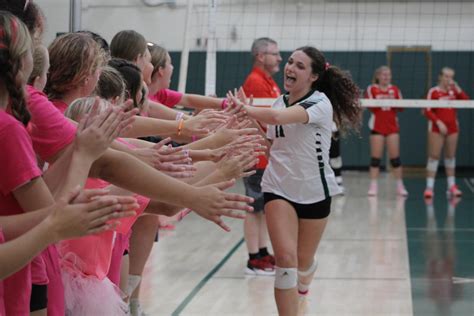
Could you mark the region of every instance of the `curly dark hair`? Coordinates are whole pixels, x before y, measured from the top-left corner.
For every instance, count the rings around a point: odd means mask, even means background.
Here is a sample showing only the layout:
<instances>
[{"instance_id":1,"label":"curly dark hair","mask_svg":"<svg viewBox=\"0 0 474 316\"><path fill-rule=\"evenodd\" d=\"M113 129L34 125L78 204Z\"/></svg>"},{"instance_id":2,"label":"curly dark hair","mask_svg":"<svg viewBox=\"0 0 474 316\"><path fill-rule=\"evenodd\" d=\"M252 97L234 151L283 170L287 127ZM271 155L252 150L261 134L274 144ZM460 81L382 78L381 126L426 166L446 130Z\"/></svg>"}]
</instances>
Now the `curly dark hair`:
<instances>
[{"instance_id":1,"label":"curly dark hair","mask_svg":"<svg viewBox=\"0 0 474 316\"><path fill-rule=\"evenodd\" d=\"M312 89L325 93L331 102L334 114L334 120L341 132L345 132L351 129L358 131L361 125L361 117L362 109L360 103L360 89L353 81L348 71L344 71L338 67L328 64L322 52L315 48L310 46L305 46L296 49L305 53L311 60L312 73L318 75L318 79L312 84Z\"/></svg>"}]
</instances>

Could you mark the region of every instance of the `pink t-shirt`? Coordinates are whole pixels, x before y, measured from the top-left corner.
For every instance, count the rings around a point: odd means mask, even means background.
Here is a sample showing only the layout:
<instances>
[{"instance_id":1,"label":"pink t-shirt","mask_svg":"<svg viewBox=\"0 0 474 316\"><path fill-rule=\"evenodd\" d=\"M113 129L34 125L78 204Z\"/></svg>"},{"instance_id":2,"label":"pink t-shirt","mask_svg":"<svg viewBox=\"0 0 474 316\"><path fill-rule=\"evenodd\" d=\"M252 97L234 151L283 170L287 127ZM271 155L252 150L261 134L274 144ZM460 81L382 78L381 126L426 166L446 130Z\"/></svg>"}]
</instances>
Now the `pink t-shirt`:
<instances>
[{"instance_id":1,"label":"pink t-shirt","mask_svg":"<svg viewBox=\"0 0 474 316\"><path fill-rule=\"evenodd\" d=\"M28 85L27 90L29 95L27 105L29 111L31 115L31 120L28 127L28 131L33 142L33 148L40 158L46 161L73 142L76 132L76 127L70 121L66 119L58 109L50 102L45 94Z\"/></svg>"},{"instance_id":2,"label":"pink t-shirt","mask_svg":"<svg viewBox=\"0 0 474 316\"><path fill-rule=\"evenodd\" d=\"M4 281L0 280L0 315L5 315L4 298L4 289L3 282ZM0 244L4 243L5 242L2 230L0 229Z\"/></svg>"},{"instance_id":3,"label":"pink t-shirt","mask_svg":"<svg viewBox=\"0 0 474 316\"><path fill-rule=\"evenodd\" d=\"M68 104L60 100L55 99L57 100L51 100L52 104L64 115L64 114L68 107Z\"/></svg>"},{"instance_id":4,"label":"pink t-shirt","mask_svg":"<svg viewBox=\"0 0 474 316\"><path fill-rule=\"evenodd\" d=\"M0 165L2 169L2 175L0 178L0 215L11 215L24 213L22 209L12 194L14 190L29 182L33 179L41 176L41 172L37 165L36 157L32 147L32 142L24 126L12 116L3 110L0 110ZM29 306L31 291L31 271L29 263L22 269L4 280L4 295L6 315L29 315Z\"/></svg>"},{"instance_id":5,"label":"pink t-shirt","mask_svg":"<svg viewBox=\"0 0 474 316\"><path fill-rule=\"evenodd\" d=\"M183 94L179 92L173 90L167 89L163 89L158 91L155 95L150 95L149 98L150 100L158 102L167 106L171 108L178 104L181 101Z\"/></svg>"}]
</instances>

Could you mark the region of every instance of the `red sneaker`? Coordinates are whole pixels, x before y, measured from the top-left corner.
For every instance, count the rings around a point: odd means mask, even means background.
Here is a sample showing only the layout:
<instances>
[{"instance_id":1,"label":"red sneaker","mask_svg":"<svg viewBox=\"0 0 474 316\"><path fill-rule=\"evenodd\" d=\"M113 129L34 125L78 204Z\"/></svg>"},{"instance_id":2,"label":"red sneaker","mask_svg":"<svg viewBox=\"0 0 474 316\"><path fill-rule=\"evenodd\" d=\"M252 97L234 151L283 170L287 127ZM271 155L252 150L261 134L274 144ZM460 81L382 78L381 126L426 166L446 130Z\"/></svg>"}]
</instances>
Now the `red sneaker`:
<instances>
[{"instance_id":1,"label":"red sneaker","mask_svg":"<svg viewBox=\"0 0 474 316\"><path fill-rule=\"evenodd\" d=\"M275 275L275 270L274 265L267 261L262 259L263 258L260 258L256 259L248 260L247 266L245 270L245 273L249 275L260 275L271 276Z\"/></svg>"},{"instance_id":2,"label":"red sneaker","mask_svg":"<svg viewBox=\"0 0 474 316\"><path fill-rule=\"evenodd\" d=\"M429 199L433 198L434 194L433 189L431 188L426 188L424 192L424 197L425 199Z\"/></svg>"},{"instance_id":3,"label":"red sneaker","mask_svg":"<svg viewBox=\"0 0 474 316\"><path fill-rule=\"evenodd\" d=\"M462 196L462 191L459 190L456 184L455 184L451 186L447 192L447 194L451 197L458 197Z\"/></svg>"},{"instance_id":4,"label":"red sneaker","mask_svg":"<svg viewBox=\"0 0 474 316\"><path fill-rule=\"evenodd\" d=\"M277 264L276 263L275 258L273 255L270 254L262 257L261 258L261 259L270 263L273 265Z\"/></svg>"}]
</instances>

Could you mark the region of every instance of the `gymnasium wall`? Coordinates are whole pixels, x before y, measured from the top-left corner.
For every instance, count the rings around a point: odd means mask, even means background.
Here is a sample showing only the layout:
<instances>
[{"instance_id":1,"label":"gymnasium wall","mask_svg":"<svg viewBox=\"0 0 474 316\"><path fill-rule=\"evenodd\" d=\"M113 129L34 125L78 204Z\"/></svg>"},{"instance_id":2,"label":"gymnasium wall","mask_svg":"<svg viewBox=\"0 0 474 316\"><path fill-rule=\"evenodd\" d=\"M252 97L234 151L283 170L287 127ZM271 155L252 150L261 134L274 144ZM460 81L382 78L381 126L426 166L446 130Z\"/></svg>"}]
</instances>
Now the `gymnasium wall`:
<instances>
[{"instance_id":1,"label":"gymnasium wall","mask_svg":"<svg viewBox=\"0 0 474 316\"><path fill-rule=\"evenodd\" d=\"M398 115L401 128L401 155L403 164L413 166L424 166L426 162L426 139L427 121L419 109L408 109ZM424 98L427 92L425 86L427 70L423 62L424 56L419 53L406 53L392 57L392 64L399 63L403 66L396 66L397 71L393 72L393 82L401 89L404 99ZM349 70L357 83L362 90L370 84L373 72L377 65L387 64L386 54L382 52L326 52L326 56L330 63ZM230 89L238 87L242 84L252 65L251 57L248 52L218 52L217 57L217 94L222 97ZM432 52L432 59L433 85L436 84L436 75L442 67L448 65L456 69L456 80L472 98L474 94L474 52ZM369 113L366 109L364 113L364 120L360 135L347 135L342 148L345 167L360 167L367 166L369 162L369 135L367 125ZM474 110L462 109L457 111L461 129L459 147L463 149L458 151L457 164L461 167L474 167ZM186 92L204 94L205 52L195 52L190 54ZM176 89L178 80L180 52L172 52L171 56L175 67L171 86ZM282 87L282 72L274 76L278 84ZM282 52L283 61L289 56L290 52Z\"/></svg>"},{"instance_id":2,"label":"gymnasium wall","mask_svg":"<svg viewBox=\"0 0 474 316\"><path fill-rule=\"evenodd\" d=\"M227 90L241 85L251 66L251 60L248 51L254 38L268 35L278 40L284 61L293 48L310 43L322 49L331 63L348 69L361 88L365 88L370 82L374 68L387 63L386 49L388 45L426 45L432 48L432 85L436 80L436 75L442 66L452 66L456 71L456 80L470 95L474 97L474 1L407 1L289 0L218 0L219 14L217 21L217 94L223 96ZM173 77L173 87L177 87L179 68L179 58L185 32L186 0L176 0L174 5L155 8L145 7L140 0L82 0L82 27L99 33L110 40L116 32L125 29L134 29L143 34L150 40L167 47L172 53L175 70ZM204 93L205 56L204 52L207 29L207 0L194 0L189 36L190 54L187 85L187 92ZM424 53L398 53L392 56L393 81L401 88L404 98L423 98L426 92L428 67ZM426 120L416 108L400 113L402 159L405 164L420 166L425 165L426 153ZM360 136L350 135L344 140L343 157L346 166L355 167L367 166L369 159L367 120L369 116L366 110ZM48 27L44 42L49 43L57 32L68 31L69 1L47 0L35 0L46 12ZM459 166L474 167L474 110L459 110L461 130L459 146L463 148L456 159ZM276 75L277 82L281 85L281 73Z\"/></svg>"}]
</instances>

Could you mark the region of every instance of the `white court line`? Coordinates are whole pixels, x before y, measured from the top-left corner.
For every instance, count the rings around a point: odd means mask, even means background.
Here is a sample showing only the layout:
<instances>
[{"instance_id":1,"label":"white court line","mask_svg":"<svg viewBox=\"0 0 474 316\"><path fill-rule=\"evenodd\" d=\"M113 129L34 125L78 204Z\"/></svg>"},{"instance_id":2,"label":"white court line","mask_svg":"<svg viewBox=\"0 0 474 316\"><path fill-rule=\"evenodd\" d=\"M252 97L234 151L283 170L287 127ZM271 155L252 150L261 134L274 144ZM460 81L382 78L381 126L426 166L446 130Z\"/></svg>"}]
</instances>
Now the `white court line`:
<instances>
[{"instance_id":1,"label":"white court line","mask_svg":"<svg viewBox=\"0 0 474 316\"><path fill-rule=\"evenodd\" d=\"M464 178L464 180L466 184L470 190L470 191L474 193L474 178ZM471 185L471 181L473 182Z\"/></svg>"},{"instance_id":2,"label":"white court line","mask_svg":"<svg viewBox=\"0 0 474 316\"><path fill-rule=\"evenodd\" d=\"M452 277L452 280L453 284L459 284L474 283L474 278L466 278L456 277Z\"/></svg>"}]
</instances>

